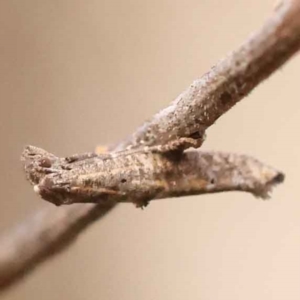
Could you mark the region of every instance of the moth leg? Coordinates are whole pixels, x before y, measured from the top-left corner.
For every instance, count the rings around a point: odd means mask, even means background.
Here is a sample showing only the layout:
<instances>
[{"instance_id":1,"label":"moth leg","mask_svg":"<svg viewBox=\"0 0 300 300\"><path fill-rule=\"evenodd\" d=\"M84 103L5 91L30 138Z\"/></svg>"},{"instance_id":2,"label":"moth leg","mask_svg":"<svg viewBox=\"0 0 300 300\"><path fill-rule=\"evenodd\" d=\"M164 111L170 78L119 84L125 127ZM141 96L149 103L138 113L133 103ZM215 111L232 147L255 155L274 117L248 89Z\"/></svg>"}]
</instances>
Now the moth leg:
<instances>
[{"instance_id":1,"label":"moth leg","mask_svg":"<svg viewBox=\"0 0 300 300\"><path fill-rule=\"evenodd\" d=\"M46 175L47 174L58 173L59 171L58 169L50 167L39 166L35 166L35 171Z\"/></svg>"},{"instance_id":2,"label":"moth leg","mask_svg":"<svg viewBox=\"0 0 300 300\"><path fill-rule=\"evenodd\" d=\"M134 203L137 208L139 208L143 209L148 206L148 205L150 201L151 200L147 199L143 198L144 199L135 199Z\"/></svg>"},{"instance_id":3,"label":"moth leg","mask_svg":"<svg viewBox=\"0 0 300 300\"><path fill-rule=\"evenodd\" d=\"M202 138L201 136L198 138L186 137L182 137L176 140L171 141L168 143L164 145L162 145L154 146L148 149L151 151L161 153L178 152L182 152L187 149L191 147L194 148L199 148L202 144L203 143L205 138L204 135Z\"/></svg>"}]
</instances>

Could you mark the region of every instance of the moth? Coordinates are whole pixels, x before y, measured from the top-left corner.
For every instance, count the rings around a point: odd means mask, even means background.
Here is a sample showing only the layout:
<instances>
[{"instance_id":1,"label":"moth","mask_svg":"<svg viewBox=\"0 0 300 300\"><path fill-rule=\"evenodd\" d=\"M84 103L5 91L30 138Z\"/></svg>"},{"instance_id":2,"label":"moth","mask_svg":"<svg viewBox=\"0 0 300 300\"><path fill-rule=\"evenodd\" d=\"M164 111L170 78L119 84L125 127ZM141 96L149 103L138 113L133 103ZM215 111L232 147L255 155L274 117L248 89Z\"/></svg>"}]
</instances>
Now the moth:
<instances>
[{"instance_id":1,"label":"moth","mask_svg":"<svg viewBox=\"0 0 300 300\"><path fill-rule=\"evenodd\" d=\"M157 199L234 190L249 192L261 198L267 198L273 186L283 181L284 175L275 169L265 165L250 156L219 152L204 152L197 150L184 150L198 147L203 141L191 138L182 138L163 146L144 147L103 154L89 153L60 158L40 148L32 146L27 146L22 155L22 159L27 177L33 186L35 192L44 199L56 205L91 202L96 203L132 202L139 207L145 207L150 200Z\"/></svg>"}]
</instances>

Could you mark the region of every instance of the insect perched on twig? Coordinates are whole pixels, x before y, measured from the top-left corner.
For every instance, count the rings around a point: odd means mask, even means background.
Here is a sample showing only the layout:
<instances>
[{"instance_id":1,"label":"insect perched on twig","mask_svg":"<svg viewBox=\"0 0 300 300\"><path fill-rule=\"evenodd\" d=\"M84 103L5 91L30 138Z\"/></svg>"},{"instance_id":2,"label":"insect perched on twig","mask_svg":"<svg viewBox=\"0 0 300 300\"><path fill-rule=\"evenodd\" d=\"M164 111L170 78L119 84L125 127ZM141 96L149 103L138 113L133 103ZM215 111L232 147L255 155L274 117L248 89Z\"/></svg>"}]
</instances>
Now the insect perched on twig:
<instances>
[{"instance_id":1,"label":"insect perched on twig","mask_svg":"<svg viewBox=\"0 0 300 300\"><path fill-rule=\"evenodd\" d=\"M39 148L31 146L26 147L22 156L27 176L37 193L44 199L57 205L68 204L83 202L103 203L126 202L133 202L139 207L145 207L150 200L198 194L237 190L250 192L259 197L266 198L274 185L283 181L284 175L280 172L246 155L229 154L218 152L202 152L195 150L183 151L187 148L200 146L203 140L197 140L190 138L183 138L163 146L144 147L99 155L92 153L82 154L64 158L59 158Z\"/></svg>"}]
</instances>

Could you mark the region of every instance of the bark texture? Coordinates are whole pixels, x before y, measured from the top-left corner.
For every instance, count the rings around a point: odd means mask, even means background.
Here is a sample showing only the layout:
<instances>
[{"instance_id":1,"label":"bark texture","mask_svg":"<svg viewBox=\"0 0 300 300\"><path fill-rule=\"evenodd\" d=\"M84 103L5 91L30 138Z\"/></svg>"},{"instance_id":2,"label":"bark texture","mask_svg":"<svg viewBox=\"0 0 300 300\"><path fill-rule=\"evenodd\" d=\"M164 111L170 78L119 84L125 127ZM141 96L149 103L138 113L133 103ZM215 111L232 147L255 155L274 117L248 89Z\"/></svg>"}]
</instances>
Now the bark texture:
<instances>
[{"instance_id":1,"label":"bark texture","mask_svg":"<svg viewBox=\"0 0 300 300\"><path fill-rule=\"evenodd\" d=\"M116 151L144 146L163 145L182 137L193 138L202 138L208 127L212 125L217 119L235 104L246 96L256 86L286 62L300 47L300 0L286 0L279 5L261 29L254 34L239 48L217 64L206 74L195 82L168 107L157 114L134 133L127 139L111 149ZM46 211L38 212L32 217L19 224L16 228L4 235L0 241L0 287L3 291L26 275L42 262L66 249L85 228L108 212L112 208L110 207L93 204L80 204L58 208L52 208ZM262 167L260 175L264 178L267 188L283 179L280 172L273 176L267 177L264 170L275 170ZM205 161L213 160L213 154L193 152L190 154L184 154L185 159L195 156L211 157ZM237 169L226 170L232 173L231 178L235 178L234 174L238 173ZM202 158L196 163L202 162L201 169L206 168ZM232 156L221 155L221 159L227 160ZM239 160L244 161L245 157L235 157ZM267 192L270 188L262 189ZM249 187L249 191L256 190Z\"/></svg>"}]
</instances>

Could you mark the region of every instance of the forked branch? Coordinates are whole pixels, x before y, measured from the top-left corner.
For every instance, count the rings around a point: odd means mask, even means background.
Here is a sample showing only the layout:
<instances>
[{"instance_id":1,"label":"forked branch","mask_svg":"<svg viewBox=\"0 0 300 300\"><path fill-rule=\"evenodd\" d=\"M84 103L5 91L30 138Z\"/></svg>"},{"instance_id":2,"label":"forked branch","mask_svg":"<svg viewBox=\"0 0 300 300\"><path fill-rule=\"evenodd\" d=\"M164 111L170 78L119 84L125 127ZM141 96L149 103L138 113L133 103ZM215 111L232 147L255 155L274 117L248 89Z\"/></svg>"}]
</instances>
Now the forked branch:
<instances>
[{"instance_id":1,"label":"forked branch","mask_svg":"<svg viewBox=\"0 0 300 300\"><path fill-rule=\"evenodd\" d=\"M212 125L216 120L236 103L242 99L256 86L289 59L300 47L300 0L286 0L277 8L261 29L250 37L241 47L225 58L200 79L196 81L167 108L163 110L146 123L125 141L118 144L113 150L122 150L132 148L138 148L142 145L163 145L180 138L201 138L208 127ZM41 262L58 253L73 241L83 229L107 212L109 208L91 204L83 204L81 205L64 207L47 211L42 218L43 213L38 213L31 222L27 220L22 224L18 225L18 229L6 235L0 242L0 288L3 290L31 271ZM265 182L267 187L282 180L282 174L276 172L265 181L265 172L261 171L258 176L258 182ZM184 154L184 156L199 155L197 151L192 154ZM212 152L204 154L213 157ZM56 220L55 224L50 220ZM201 168L205 168L202 163ZM275 170L271 168L267 170Z\"/></svg>"}]
</instances>

